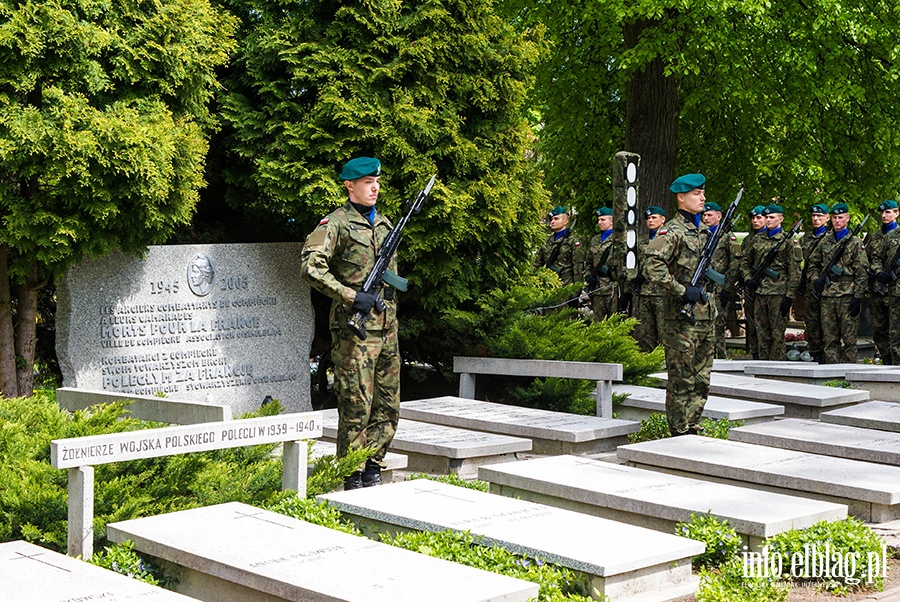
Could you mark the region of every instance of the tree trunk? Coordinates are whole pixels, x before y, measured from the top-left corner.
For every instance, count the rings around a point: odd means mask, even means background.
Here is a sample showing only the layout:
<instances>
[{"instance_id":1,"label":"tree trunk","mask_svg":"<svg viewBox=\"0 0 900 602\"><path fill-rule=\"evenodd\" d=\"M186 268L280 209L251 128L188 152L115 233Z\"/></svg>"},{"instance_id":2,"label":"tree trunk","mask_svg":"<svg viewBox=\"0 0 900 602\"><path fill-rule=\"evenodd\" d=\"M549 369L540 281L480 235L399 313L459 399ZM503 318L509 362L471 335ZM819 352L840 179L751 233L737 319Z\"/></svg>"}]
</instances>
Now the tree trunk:
<instances>
[{"instance_id":1,"label":"tree trunk","mask_svg":"<svg viewBox=\"0 0 900 602\"><path fill-rule=\"evenodd\" d=\"M650 205L658 205L665 209L670 219L674 211L673 195L668 189L675 176L677 153L677 133L681 102L680 95L681 83L679 77L665 76L663 60L658 56L639 71L634 73L627 83L625 150L641 155L638 206L641 212ZM643 30L650 26L659 27L660 22L640 21L625 25L624 32L625 48L630 49L635 47ZM646 232L646 225L640 220L642 232Z\"/></svg>"},{"instance_id":2,"label":"tree trunk","mask_svg":"<svg viewBox=\"0 0 900 602\"><path fill-rule=\"evenodd\" d=\"M12 301L10 290L8 272L8 255L9 251L7 245L3 244L0 247L0 395L5 398L14 397L18 394L15 343L12 312Z\"/></svg>"},{"instance_id":3,"label":"tree trunk","mask_svg":"<svg viewBox=\"0 0 900 602\"><path fill-rule=\"evenodd\" d=\"M37 266L33 265L30 269L25 281L16 288L17 304L15 334L16 368L18 387L17 395L27 397L33 395L34 365L36 342L37 306L38 292L44 283L37 278Z\"/></svg>"}]
</instances>

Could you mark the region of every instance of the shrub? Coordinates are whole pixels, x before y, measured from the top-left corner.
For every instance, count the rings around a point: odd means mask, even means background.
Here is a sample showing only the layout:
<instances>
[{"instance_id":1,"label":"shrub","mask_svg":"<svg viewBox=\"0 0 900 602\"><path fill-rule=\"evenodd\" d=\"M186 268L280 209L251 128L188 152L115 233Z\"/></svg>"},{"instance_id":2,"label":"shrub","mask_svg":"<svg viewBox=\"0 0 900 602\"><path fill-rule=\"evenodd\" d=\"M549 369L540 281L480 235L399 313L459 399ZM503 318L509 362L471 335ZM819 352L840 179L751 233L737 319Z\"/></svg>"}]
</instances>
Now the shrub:
<instances>
[{"instance_id":1,"label":"shrub","mask_svg":"<svg viewBox=\"0 0 900 602\"><path fill-rule=\"evenodd\" d=\"M438 476L430 475L423 473L415 473L407 477L407 480L423 479L432 480L444 483L485 492L489 492L489 483L481 480L475 480L467 481L463 479L456 474L442 475Z\"/></svg>"},{"instance_id":2,"label":"shrub","mask_svg":"<svg viewBox=\"0 0 900 602\"><path fill-rule=\"evenodd\" d=\"M628 438L631 443L636 443L667 438L671 436L667 419L665 414L655 413L641 421L639 431L629 434Z\"/></svg>"},{"instance_id":3,"label":"shrub","mask_svg":"<svg viewBox=\"0 0 900 602\"><path fill-rule=\"evenodd\" d=\"M693 559L698 566L711 567L718 567L736 558L742 543L742 539L728 523L711 515L704 515L698 516L692 513L690 521L677 523L675 531L677 535L697 540L706 544L706 551Z\"/></svg>"},{"instance_id":4,"label":"shrub","mask_svg":"<svg viewBox=\"0 0 900 602\"><path fill-rule=\"evenodd\" d=\"M749 577L745 575L744 564L738 559L733 559L717 568L702 567L700 571L701 582L697 594L697 602L783 602L787 600L789 588L786 584L782 583L771 577Z\"/></svg>"},{"instance_id":5,"label":"shrub","mask_svg":"<svg viewBox=\"0 0 900 602\"><path fill-rule=\"evenodd\" d=\"M745 424L742 420L731 422L726 419L712 420L714 419L704 418L700 425L700 434L707 437L727 440L730 429L734 427L740 427Z\"/></svg>"}]
</instances>

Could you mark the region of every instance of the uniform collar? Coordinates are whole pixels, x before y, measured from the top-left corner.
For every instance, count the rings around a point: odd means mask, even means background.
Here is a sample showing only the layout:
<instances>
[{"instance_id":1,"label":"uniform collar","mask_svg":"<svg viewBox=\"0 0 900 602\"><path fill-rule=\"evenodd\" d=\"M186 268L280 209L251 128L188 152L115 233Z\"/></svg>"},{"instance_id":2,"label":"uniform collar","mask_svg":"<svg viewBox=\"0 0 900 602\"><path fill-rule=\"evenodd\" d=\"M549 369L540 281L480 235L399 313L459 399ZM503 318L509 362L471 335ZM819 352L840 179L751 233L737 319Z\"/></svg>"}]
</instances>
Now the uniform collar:
<instances>
[{"instance_id":1,"label":"uniform collar","mask_svg":"<svg viewBox=\"0 0 900 602\"><path fill-rule=\"evenodd\" d=\"M846 227L840 231L835 231L835 237L836 241L839 241L846 236L849 232L849 229L850 228Z\"/></svg>"},{"instance_id":2,"label":"uniform collar","mask_svg":"<svg viewBox=\"0 0 900 602\"><path fill-rule=\"evenodd\" d=\"M614 230L611 227L609 230L603 231L600 232L601 238L601 242L605 242L613 233Z\"/></svg>"},{"instance_id":3,"label":"uniform collar","mask_svg":"<svg viewBox=\"0 0 900 602\"><path fill-rule=\"evenodd\" d=\"M888 223L890 224L883 224L882 227L882 232L886 234L891 231L897 228L898 226L897 222L895 221L893 222Z\"/></svg>"},{"instance_id":4,"label":"uniform collar","mask_svg":"<svg viewBox=\"0 0 900 602\"><path fill-rule=\"evenodd\" d=\"M692 214L680 208L678 211L680 215L684 218L687 223L693 224L695 228L699 228L701 220L701 214Z\"/></svg>"},{"instance_id":5,"label":"uniform collar","mask_svg":"<svg viewBox=\"0 0 900 602\"><path fill-rule=\"evenodd\" d=\"M812 233L814 237L818 237L823 235L829 226L827 225L827 224L814 229Z\"/></svg>"},{"instance_id":6,"label":"uniform collar","mask_svg":"<svg viewBox=\"0 0 900 602\"><path fill-rule=\"evenodd\" d=\"M567 228L553 234L553 239L554 241L559 240L569 233Z\"/></svg>"},{"instance_id":7,"label":"uniform collar","mask_svg":"<svg viewBox=\"0 0 900 602\"><path fill-rule=\"evenodd\" d=\"M782 232L782 228L780 227L776 227L778 228L770 229L768 231L768 235L770 238Z\"/></svg>"}]
</instances>

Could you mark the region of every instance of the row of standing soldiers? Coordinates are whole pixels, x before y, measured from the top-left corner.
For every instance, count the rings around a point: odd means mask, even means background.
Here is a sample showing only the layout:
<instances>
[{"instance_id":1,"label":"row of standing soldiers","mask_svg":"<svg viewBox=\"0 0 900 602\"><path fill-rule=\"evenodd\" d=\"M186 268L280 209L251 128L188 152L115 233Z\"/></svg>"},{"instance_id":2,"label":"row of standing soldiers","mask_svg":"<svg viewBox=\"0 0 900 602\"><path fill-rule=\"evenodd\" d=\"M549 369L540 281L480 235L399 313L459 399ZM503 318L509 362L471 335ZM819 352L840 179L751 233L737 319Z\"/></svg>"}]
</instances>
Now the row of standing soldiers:
<instances>
[{"instance_id":1,"label":"row of standing soldiers","mask_svg":"<svg viewBox=\"0 0 900 602\"><path fill-rule=\"evenodd\" d=\"M898 203L889 199L878 206L882 222L880 230L864 242L849 229L850 214L848 204L814 204L809 209L811 229L797 240L794 229L783 228L783 208L776 204L754 206L748 213L752 228L738 246L733 233L718 246L712 267L724 277L723 285L707 283L707 295L717 307L715 331L715 357L725 357L725 332L731 303L743 303L748 351L754 359L785 360L785 334L791 310L802 303L807 349L811 359L820 363L857 362L857 336L863 299L868 296L875 345L884 364L900 363L900 274L900 233L897 229ZM638 276L629 280L622 264L624 249L613 238L613 212L604 206L595 211L599 231L586 250L568 228L569 217L564 207L556 207L550 215L551 234L536 256L535 265L551 267L565 284L584 283L583 299L590 299L594 320L601 320L617 312L631 313L640 322L633 333L643 351L650 351L661 343L664 288L643 270L647 247L667 221L665 209L655 205L643 211L649 235L638 242ZM701 218L712 233L721 225L722 208L714 202L705 202ZM843 251L836 253L843 240Z\"/></svg>"}]
</instances>

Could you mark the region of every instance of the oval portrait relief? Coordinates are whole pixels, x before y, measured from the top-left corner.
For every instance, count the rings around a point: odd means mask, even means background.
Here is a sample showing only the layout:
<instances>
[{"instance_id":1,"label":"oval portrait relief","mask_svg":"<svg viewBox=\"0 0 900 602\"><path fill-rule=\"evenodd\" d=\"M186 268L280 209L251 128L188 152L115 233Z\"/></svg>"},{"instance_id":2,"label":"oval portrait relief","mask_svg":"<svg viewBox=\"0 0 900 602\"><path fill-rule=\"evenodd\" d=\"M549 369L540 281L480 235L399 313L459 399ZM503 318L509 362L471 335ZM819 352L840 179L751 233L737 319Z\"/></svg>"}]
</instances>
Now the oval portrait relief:
<instances>
[{"instance_id":1,"label":"oval portrait relief","mask_svg":"<svg viewBox=\"0 0 900 602\"><path fill-rule=\"evenodd\" d=\"M207 255L201 253L194 255L188 263L187 272L187 277L190 289L196 296L204 296L210 293L212 289L214 281L214 270L213 263Z\"/></svg>"}]
</instances>

